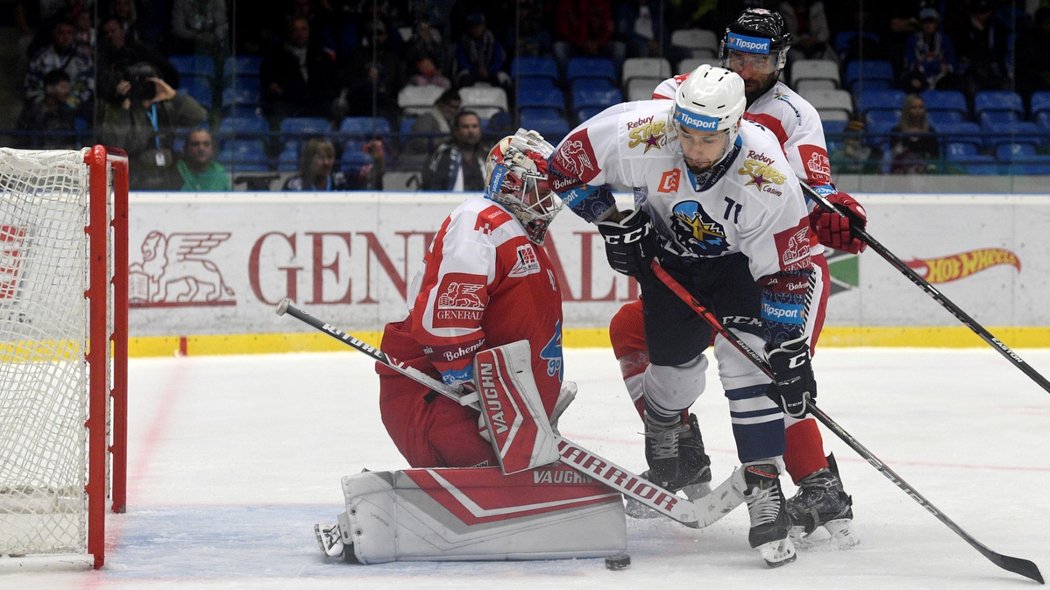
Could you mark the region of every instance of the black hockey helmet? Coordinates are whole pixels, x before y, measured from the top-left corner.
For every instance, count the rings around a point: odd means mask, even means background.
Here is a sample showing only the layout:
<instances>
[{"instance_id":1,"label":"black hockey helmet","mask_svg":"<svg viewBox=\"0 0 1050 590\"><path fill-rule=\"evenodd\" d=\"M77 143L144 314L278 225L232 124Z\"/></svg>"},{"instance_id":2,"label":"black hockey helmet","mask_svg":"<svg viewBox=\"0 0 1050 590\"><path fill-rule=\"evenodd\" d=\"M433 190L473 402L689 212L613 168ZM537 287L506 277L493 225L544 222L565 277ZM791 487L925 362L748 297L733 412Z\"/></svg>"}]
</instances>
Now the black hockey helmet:
<instances>
[{"instance_id":1,"label":"black hockey helmet","mask_svg":"<svg viewBox=\"0 0 1050 590\"><path fill-rule=\"evenodd\" d=\"M776 70L782 70L786 64L787 54L791 44L791 35L788 31L783 16L777 12L761 8L748 8L731 24L726 29L721 43L720 58L725 64L729 56L729 51L760 54L776 54Z\"/></svg>"}]
</instances>

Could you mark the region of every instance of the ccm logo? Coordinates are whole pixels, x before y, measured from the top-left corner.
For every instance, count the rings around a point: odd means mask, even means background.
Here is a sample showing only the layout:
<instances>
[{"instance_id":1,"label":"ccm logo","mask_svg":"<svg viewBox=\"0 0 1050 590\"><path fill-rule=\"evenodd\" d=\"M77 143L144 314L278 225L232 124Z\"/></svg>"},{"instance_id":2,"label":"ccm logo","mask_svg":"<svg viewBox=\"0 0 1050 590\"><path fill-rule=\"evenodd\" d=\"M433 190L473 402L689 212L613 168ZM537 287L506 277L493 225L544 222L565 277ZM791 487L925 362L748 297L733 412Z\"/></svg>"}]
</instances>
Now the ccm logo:
<instances>
[{"instance_id":1,"label":"ccm logo","mask_svg":"<svg viewBox=\"0 0 1050 590\"><path fill-rule=\"evenodd\" d=\"M608 244L627 244L636 243L649 234L650 229L650 225L646 225L623 234L613 235L607 235L603 236L605 240Z\"/></svg>"}]
</instances>

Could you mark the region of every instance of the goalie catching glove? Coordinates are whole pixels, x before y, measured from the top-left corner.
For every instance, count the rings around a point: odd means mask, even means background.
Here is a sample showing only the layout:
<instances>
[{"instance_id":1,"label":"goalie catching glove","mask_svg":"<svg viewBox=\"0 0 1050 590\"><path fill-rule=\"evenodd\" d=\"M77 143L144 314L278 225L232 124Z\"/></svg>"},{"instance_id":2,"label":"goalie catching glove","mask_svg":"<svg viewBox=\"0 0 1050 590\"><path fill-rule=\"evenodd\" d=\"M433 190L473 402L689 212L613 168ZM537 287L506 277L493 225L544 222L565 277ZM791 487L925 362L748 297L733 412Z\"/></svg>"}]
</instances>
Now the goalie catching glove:
<instances>
[{"instance_id":1,"label":"goalie catching glove","mask_svg":"<svg viewBox=\"0 0 1050 590\"><path fill-rule=\"evenodd\" d=\"M801 418L806 415L809 403L816 399L817 391L809 353L809 348L804 336L796 339L785 341L768 353L768 360L774 375L774 381L770 386L770 397L783 408L784 412L793 418Z\"/></svg>"},{"instance_id":2,"label":"goalie catching glove","mask_svg":"<svg viewBox=\"0 0 1050 590\"><path fill-rule=\"evenodd\" d=\"M866 225L866 213L861 204L848 194L843 192L833 192L824 196L835 207L836 211L829 211L819 206L810 214L811 225L821 244L836 249L846 251L852 254L861 253L866 247L866 243L852 234L852 228L864 229Z\"/></svg>"},{"instance_id":3,"label":"goalie catching glove","mask_svg":"<svg viewBox=\"0 0 1050 590\"><path fill-rule=\"evenodd\" d=\"M610 267L616 272L637 278L649 272L651 262L656 255L657 247L656 234L648 214L642 210L626 210L621 221L603 221L596 224L605 244L606 254Z\"/></svg>"}]
</instances>

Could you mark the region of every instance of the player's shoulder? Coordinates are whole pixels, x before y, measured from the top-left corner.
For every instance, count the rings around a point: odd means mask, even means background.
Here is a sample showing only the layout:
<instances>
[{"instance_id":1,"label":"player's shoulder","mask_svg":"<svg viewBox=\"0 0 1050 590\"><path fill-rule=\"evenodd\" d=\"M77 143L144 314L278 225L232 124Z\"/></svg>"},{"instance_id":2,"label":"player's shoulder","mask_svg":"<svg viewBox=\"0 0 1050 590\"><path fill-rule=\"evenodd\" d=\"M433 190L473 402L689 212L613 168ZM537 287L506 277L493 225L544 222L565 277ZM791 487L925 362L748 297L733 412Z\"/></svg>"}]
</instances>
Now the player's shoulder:
<instances>
[{"instance_id":1,"label":"player's shoulder","mask_svg":"<svg viewBox=\"0 0 1050 590\"><path fill-rule=\"evenodd\" d=\"M498 244L515 237L525 236L524 229L514 216L499 204L481 196L474 196L468 198L451 212L449 216L448 232L457 236L469 236L473 239Z\"/></svg>"}]
</instances>

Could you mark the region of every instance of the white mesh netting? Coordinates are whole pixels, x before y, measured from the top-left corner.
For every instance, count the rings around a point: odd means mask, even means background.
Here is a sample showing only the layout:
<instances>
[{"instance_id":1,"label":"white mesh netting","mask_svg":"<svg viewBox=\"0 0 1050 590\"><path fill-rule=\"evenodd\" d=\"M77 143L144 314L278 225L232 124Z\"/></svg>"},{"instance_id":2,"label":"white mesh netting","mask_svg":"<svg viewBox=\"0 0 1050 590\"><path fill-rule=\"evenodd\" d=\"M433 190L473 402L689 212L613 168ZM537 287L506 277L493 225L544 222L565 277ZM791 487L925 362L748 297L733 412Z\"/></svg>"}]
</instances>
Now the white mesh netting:
<instances>
[{"instance_id":1,"label":"white mesh netting","mask_svg":"<svg viewBox=\"0 0 1050 590\"><path fill-rule=\"evenodd\" d=\"M88 205L88 171L82 151L27 151L0 149L0 554L23 554L84 551L86 540L85 482L87 471L87 367L84 357L87 340L87 305L84 295L88 280L88 241L86 232Z\"/></svg>"}]
</instances>

